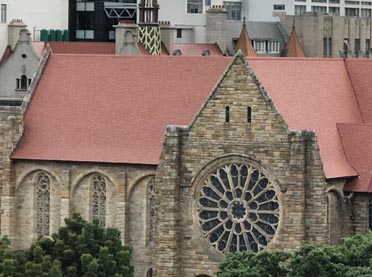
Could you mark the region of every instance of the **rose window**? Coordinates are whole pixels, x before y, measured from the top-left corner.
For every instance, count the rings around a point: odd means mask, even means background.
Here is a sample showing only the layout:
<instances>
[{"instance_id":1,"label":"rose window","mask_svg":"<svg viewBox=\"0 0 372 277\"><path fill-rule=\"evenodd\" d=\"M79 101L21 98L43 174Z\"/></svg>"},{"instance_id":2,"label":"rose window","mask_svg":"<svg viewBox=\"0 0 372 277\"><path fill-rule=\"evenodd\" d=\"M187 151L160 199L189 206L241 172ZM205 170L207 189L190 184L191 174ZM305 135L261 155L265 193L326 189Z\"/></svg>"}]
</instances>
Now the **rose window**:
<instances>
[{"instance_id":1,"label":"rose window","mask_svg":"<svg viewBox=\"0 0 372 277\"><path fill-rule=\"evenodd\" d=\"M279 219L279 209L280 207L276 191L273 184L269 180L262 172L250 165L242 164L229 164L218 169L213 173L208 175L203 184L200 190L200 194L197 206L199 224L202 232L205 237L218 251L223 252L252 251L256 252L268 245L268 244L275 234L278 227Z\"/></svg>"}]
</instances>

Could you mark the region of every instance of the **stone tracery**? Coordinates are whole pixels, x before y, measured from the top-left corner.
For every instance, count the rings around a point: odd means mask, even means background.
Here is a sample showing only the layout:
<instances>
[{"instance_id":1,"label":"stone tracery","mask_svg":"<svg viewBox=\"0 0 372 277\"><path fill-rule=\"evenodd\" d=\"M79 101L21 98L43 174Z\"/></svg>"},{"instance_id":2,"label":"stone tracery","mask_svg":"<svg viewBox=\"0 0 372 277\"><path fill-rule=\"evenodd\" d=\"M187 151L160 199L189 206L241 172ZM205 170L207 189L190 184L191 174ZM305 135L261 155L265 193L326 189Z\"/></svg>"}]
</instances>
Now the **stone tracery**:
<instances>
[{"instance_id":1,"label":"stone tracery","mask_svg":"<svg viewBox=\"0 0 372 277\"><path fill-rule=\"evenodd\" d=\"M36 191L36 233L40 235L49 235L50 217L50 178L44 173L40 173L37 178Z\"/></svg>"},{"instance_id":2,"label":"stone tracery","mask_svg":"<svg viewBox=\"0 0 372 277\"><path fill-rule=\"evenodd\" d=\"M98 219L99 223L102 227L106 225L106 181L104 177L100 175L96 175L93 179L93 190L92 201L93 217L94 219Z\"/></svg>"},{"instance_id":3,"label":"stone tracery","mask_svg":"<svg viewBox=\"0 0 372 277\"><path fill-rule=\"evenodd\" d=\"M275 234L278 227L279 219L279 204L278 197L273 185L263 173L251 165L243 164L228 164L214 171L206 177L200 191L199 199L197 205L198 219L202 233L212 246L222 253L231 252L244 251L248 250L256 252L268 245Z\"/></svg>"}]
</instances>

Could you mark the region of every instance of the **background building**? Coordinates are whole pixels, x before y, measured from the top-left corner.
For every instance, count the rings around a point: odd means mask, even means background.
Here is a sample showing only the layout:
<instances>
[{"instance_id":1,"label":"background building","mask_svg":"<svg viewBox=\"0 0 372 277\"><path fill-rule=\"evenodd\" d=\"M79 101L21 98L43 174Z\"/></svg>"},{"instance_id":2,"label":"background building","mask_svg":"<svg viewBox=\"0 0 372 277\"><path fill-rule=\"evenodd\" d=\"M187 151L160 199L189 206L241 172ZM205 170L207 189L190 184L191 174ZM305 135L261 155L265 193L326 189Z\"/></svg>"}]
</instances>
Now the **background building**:
<instances>
[{"instance_id":1,"label":"background building","mask_svg":"<svg viewBox=\"0 0 372 277\"><path fill-rule=\"evenodd\" d=\"M1 10L0 17L0 54L1 56L7 44L8 38L8 30L7 25L14 19L22 19L31 33L31 40L39 40L41 29L68 29L68 1L62 0L34 0L30 1L26 0L0 0L0 6Z\"/></svg>"}]
</instances>

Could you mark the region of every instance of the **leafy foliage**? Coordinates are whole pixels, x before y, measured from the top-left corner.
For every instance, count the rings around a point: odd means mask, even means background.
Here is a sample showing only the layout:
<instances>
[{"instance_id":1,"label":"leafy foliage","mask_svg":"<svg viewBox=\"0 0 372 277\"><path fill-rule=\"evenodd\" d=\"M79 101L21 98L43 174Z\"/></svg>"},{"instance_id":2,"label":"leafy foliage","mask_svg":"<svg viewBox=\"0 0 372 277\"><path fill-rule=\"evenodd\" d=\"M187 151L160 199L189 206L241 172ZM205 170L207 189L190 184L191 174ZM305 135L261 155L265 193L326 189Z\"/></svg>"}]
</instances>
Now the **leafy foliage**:
<instances>
[{"instance_id":1,"label":"leafy foliage","mask_svg":"<svg viewBox=\"0 0 372 277\"><path fill-rule=\"evenodd\" d=\"M117 229L109 228L105 229L98 225L98 220L88 224L79 214L74 214L72 218L65 220L66 226L60 228L57 234L52 235L52 238L41 237L32 245L30 250L23 254L17 254L10 249L10 241L6 238L0 238L0 277L10 276L47 277L58 277L62 276L75 277L81 276L86 277L103 277L107 276L124 277L128 277L133 276L133 268L130 264L131 258L131 251L128 247L122 246L120 238L120 233Z\"/></svg>"},{"instance_id":2,"label":"leafy foliage","mask_svg":"<svg viewBox=\"0 0 372 277\"><path fill-rule=\"evenodd\" d=\"M372 231L364 235L357 235L345 239L342 245L338 246L317 247L306 245L295 251L290 252L286 251L262 251L257 253L249 252L240 252L227 255L225 259L220 265L220 270L217 274L218 277L257 277L261 276L280 277L311 277L315 276L322 277L363 277L372 276Z\"/></svg>"}]
</instances>

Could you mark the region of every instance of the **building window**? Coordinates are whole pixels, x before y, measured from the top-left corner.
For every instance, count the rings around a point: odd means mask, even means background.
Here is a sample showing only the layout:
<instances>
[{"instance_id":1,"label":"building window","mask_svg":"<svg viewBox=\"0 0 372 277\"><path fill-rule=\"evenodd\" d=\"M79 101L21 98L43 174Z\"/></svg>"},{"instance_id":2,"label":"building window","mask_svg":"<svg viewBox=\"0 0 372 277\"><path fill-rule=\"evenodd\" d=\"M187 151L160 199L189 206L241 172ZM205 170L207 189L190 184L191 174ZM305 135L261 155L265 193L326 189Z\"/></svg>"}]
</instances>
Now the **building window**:
<instances>
[{"instance_id":1,"label":"building window","mask_svg":"<svg viewBox=\"0 0 372 277\"><path fill-rule=\"evenodd\" d=\"M336 15L340 15L340 8L338 7L329 7L329 14Z\"/></svg>"},{"instance_id":2,"label":"building window","mask_svg":"<svg viewBox=\"0 0 372 277\"><path fill-rule=\"evenodd\" d=\"M312 2L319 3L327 3L327 0L312 0Z\"/></svg>"},{"instance_id":3,"label":"building window","mask_svg":"<svg viewBox=\"0 0 372 277\"><path fill-rule=\"evenodd\" d=\"M230 119L230 110L229 106L226 106L225 109L225 122L228 123L229 123Z\"/></svg>"},{"instance_id":4,"label":"building window","mask_svg":"<svg viewBox=\"0 0 372 277\"><path fill-rule=\"evenodd\" d=\"M280 45L279 41L268 41L267 47L268 53L272 54L276 54L280 52Z\"/></svg>"},{"instance_id":5,"label":"building window","mask_svg":"<svg viewBox=\"0 0 372 277\"><path fill-rule=\"evenodd\" d=\"M224 3L224 7L227 11L227 19L230 20L241 20L241 2L226 2L226 1L222 3Z\"/></svg>"},{"instance_id":6,"label":"building window","mask_svg":"<svg viewBox=\"0 0 372 277\"><path fill-rule=\"evenodd\" d=\"M348 5L360 5L360 2L358 1L345 1L345 4Z\"/></svg>"},{"instance_id":7,"label":"building window","mask_svg":"<svg viewBox=\"0 0 372 277\"><path fill-rule=\"evenodd\" d=\"M256 52L257 53L266 53L266 42L264 41L253 41L253 45Z\"/></svg>"},{"instance_id":8,"label":"building window","mask_svg":"<svg viewBox=\"0 0 372 277\"><path fill-rule=\"evenodd\" d=\"M177 31L177 38L182 38L182 29L181 28L177 28L176 33Z\"/></svg>"},{"instance_id":9,"label":"building window","mask_svg":"<svg viewBox=\"0 0 372 277\"><path fill-rule=\"evenodd\" d=\"M323 56L327 58L333 57L332 56L332 38L323 38Z\"/></svg>"},{"instance_id":10,"label":"building window","mask_svg":"<svg viewBox=\"0 0 372 277\"><path fill-rule=\"evenodd\" d=\"M97 219L99 223L102 227L106 225L106 181L104 177L100 175L96 175L93 179L93 183L92 188L93 192L92 197L92 211L93 219Z\"/></svg>"},{"instance_id":11,"label":"building window","mask_svg":"<svg viewBox=\"0 0 372 277\"><path fill-rule=\"evenodd\" d=\"M44 173L40 173L37 178L36 193L36 233L39 235L44 235L49 236L50 216L50 178Z\"/></svg>"},{"instance_id":12,"label":"building window","mask_svg":"<svg viewBox=\"0 0 372 277\"><path fill-rule=\"evenodd\" d=\"M323 6L312 6L311 9L312 12L319 13L327 13L327 7Z\"/></svg>"},{"instance_id":13,"label":"building window","mask_svg":"<svg viewBox=\"0 0 372 277\"><path fill-rule=\"evenodd\" d=\"M296 5L294 6L295 10L295 15L304 15L306 12L306 6L302 5Z\"/></svg>"},{"instance_id":14,"label":"building window","mask_svg":"<svg viewBox=\"0 0 372 277\"><path fill-rule=\"evenodd\" d=\"M1 23L6 23L7 21L7 4L1 4Z\"/></svg>"},{"instance_id":15,"label":"building window","mask_svg":"<svg viewBox=\"0 0 372 277\"><path fill-rule=\"evenodd\" d=\"M368 52L370 51L370 39L366 39L365 42L365 51Z\"/></svg>"},{"instance_id":16,"label":"building window","mask_svg":"<svg viewBox=\"0 0 372 277\"><path fill-rule=\"evenodd\" d=\"M203 1L201 0L187 0L187 12L190 13L202 13L203 3Z\"/></svg>"},{"instance_id":17,"label":"building window","mask_svg":"<svg viewBox=\"0 0 372 277\"><path fill-rule=\"evenodd\" d=\"M211 5L211 0L205 0L205 6L206 6L210 7Z\"/></svg>"},{"instance_id":18,"label":"building window","mask_svg":"<svg viewBox=\"0 0 372 277\"><path fill-rule=\"evenodd\" d=\"M361 16L364 17L371 17L372 15L372 10L370 9L361 9Z\"/></svg>"},{"instance_id":19,"label":"building window","mask_svg":"<svg viewBox=\"0 0 372 277\"><path fill-rule=\"evenodd\" d=\"M76 11L94 11L94 2L77 2L76 5Z\"/></svg>"},{"instance_id":20,"label":"building window","mask_svg":"<svg viewBox=\"0 0 372 277\"><path fill-rule=\"evenodd\" d=\"M201 182L196 208L197 215L200 229L205 239L217 250L222 253L245 251L250 251L257 252L266 247L274 236L279 225L280 211L280 204L274 184L267 178L263 172L251 165L242 163L227 163L220 167L211 171Z\"/></svg>"},{"instance_id":21,"label":"building window","mask_svg":"<svg viewBox=\"0 0 372 277\"><path fill-rule=\"evenodd\" d=\"M361 49L360 43L360 39L355 39L354 42L354 48L355 52L359 52Z\"/></svg>"},{"instance_id":22,"label":"building window","mask_svg":"<svg viewBox=\"0 0 372 277\"><path fill-rule=\"evenodd\" d=\"M153 177L149 182L148 185L148 230L148 238L149 242L153 241L154 233L154 227L155 207L155 193L154 189L155 181Z\"/></svg>"},{"instance_id":23,"label":"building window","mask_svg":"<svg viewBox=\"0 0 372 277\"><path fill-rule=\"evenodd\" d=\"M359 9L357 8L345 8L345 15L348 16L359 16Z\"/></svg>"},{"instance_id":24,"label":"building window","mask_svg":"<svg viewBox=\"0 0 372 277\"><path fill-rule=\"evenodd\" d=\"M329 3L332 4L340 4L340 0L329 0Z\"/></svg>"},{"instance_id":25,"label":"building window","mask_svg":"<svg viewBox=\"0 0 372 277\"><path fill-rule=\"evenodd\" d=\"M247 123L251 123L252 121L252 111L251 107L248 107L247 110Z\"/></svg>"},{"instance_id":26,"label":"building window","mask_svg":"<svg viewBox=\"0 0 372 277\"><path fill-rule=\"evenodd\" d=\"M273 6L273 10L276 11L284 11L285 9L285 5L281 4L274 4Z\"/></svg>"},{"instance_id":27,"label":"building window","mask_svg":"<svg viewBox=\"0 0 372 277\"><path fill-rule=\"evenodd\" d=\"M27 90L31 82L31 79L28 79L26 75L22 75L21 78L17 78L16 81L17 81L16 84L16 89L19 90Z\"/></svg>"}]
</instances>

